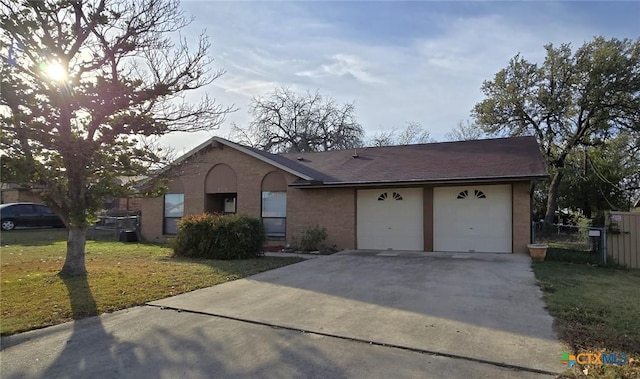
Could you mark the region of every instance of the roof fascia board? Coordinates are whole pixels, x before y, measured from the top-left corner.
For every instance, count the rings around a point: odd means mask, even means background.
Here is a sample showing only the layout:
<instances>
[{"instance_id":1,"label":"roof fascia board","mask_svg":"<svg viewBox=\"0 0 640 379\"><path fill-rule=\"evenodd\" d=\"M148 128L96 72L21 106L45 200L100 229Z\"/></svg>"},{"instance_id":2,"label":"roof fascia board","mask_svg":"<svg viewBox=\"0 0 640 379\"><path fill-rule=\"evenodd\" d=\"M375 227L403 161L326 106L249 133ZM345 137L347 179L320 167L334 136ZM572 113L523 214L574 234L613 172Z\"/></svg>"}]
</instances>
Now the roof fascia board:
<instances>
[{"instance_id":1,"label":"roof fascia board","mask_svg":"<svg viewBox=\"0 0 640 379\"><path fill-rule=\"evenodd\" d=\"M390 181L352 182L326 182L323 184L292 183L288 186L299 188L316 188L339 187L359 187L382 186L392 186L394 185L403 186L431 184L453 184L476 183L484 183L500 181L509 182L513 182L527 180L535 180L547 178L550 176L548 175L542 175L538 176L518 176L496 177L472 178L439 179L429 180Z\"/></svg>"}]
</instances>

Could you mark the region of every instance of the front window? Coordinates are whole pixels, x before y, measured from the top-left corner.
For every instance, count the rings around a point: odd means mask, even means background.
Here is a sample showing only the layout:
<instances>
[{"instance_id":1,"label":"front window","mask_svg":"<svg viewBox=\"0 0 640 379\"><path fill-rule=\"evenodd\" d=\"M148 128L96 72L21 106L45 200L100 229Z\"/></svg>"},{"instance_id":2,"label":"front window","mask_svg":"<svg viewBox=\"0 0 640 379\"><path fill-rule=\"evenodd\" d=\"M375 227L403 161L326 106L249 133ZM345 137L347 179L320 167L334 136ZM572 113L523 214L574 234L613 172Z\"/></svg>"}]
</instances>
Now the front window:
<instances>
[{"instance_id":1,"label":"front window","mask_svg":"<svg viewBox=\"0 0 640 379\"><path fill-rule=\"evenodd\" d=\"M177 234L177 222L183 217L184 213L184 194L166 194L164 197L164 210L163 233L166 234Z\"/></svg>"},{"instance_id":2,"label":"front window","mask_svg":"<svg viewBox=\"0 0 640 379\"><path fill-rule=\"evenodd\" d=\"M286 230L286 192L282 192L262 191L262 215L263 223L266 235L268 237L284 238Z\"/></svg>"}]
</instances>

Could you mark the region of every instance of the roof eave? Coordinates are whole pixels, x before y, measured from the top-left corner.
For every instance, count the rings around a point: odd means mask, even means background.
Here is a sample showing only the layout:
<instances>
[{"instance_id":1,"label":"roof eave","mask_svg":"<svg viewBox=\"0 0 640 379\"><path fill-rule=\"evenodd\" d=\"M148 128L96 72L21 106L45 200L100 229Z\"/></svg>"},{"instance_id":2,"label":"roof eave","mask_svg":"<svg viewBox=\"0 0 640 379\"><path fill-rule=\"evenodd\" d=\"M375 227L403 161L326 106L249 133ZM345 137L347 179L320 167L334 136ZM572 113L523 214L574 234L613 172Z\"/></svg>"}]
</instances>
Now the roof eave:
<instances>
[{"instance_id":1,"label":"roof eave","mask_svg":"<svg viewBox=\"0 0 640 379\"><path fill-rule=\"evenodd\" d=\"M316 181L316 179L309 176L291 168L258 154L251 150L243 146L227 140L218 137L214 137L214 140L224 145L228 146L244 153L264 162L305 180L312 181Z\"/></svg>"},{"instance_id":2,"label":"roof eave","mask_svg":"<svg viewBox=\"0 0 640 379\"><path fill-rule=\"evenodd\" d=\"M309 176L261 155L243 146L219 137L213 137L182 155L169 165L162 168L153 176L156 177L166 172L172 168L180 165L199 152L209 146L212 146L216 142L234 149L253 157L270 165L280 169L305 180L311 181L315 181L316 179Z\"/></svg>"},{"instance_id":3,"label":"roof eave","mask_svg":"<svg viewBox=\"0 0 640 379\"><path fill-rule=\"evenodd\" d=\"M548 174L543 175L513 176L478 177L452 178L418 179L410 180L387 180L371 181L327 182L296 182L289 184L290 187L303 188L315 188L338 187L357 187L382 185L386 186L393 185L399 185L404 186L409 185L432 184L458 183L508 181L538 180L548 178Z\"/></svg>"}]
</instances>

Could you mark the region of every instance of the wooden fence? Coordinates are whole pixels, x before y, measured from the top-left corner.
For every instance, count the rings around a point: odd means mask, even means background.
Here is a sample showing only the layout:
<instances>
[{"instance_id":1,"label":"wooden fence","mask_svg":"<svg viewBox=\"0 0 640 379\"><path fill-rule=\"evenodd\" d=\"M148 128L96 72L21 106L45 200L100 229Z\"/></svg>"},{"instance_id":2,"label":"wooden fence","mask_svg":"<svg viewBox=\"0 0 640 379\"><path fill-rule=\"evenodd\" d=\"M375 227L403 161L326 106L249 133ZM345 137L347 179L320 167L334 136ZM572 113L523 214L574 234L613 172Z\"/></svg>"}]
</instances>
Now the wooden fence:
<instances>
[{"instance_id":1,"label":"wooden fence","mask_svg":"<svg viewBox=\"0 0 640 379\"><path fill-rule=\"evenodd\" d=\"M607 223L608 227L607 234L607 255L617 263L625 266L629 268L640 268L640 213L616 212L610 212L607 216Z\"/></svg>"}]
</instances>

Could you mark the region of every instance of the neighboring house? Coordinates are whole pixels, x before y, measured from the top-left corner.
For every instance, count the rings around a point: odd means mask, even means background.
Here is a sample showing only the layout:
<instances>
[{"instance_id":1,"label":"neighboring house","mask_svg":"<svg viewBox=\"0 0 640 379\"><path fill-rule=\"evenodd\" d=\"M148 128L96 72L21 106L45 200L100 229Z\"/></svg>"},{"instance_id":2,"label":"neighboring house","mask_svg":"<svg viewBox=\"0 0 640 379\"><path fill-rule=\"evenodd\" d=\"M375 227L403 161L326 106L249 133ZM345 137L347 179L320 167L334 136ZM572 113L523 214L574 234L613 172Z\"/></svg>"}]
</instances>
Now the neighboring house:
<instances>
[{"instance_id":1,"label":"neighboring house","mask_svg":"<svg viewBox=\"0 0 640 379\"><path fill-rule=\"evenodd\" d=\"M549 176L534 137L522 137L413 145L364 148L325 152L273 154L214 137L183 156L163 174L169 177L168 192L164 196L142 199L142 236L148 240L161 241L176 233L176 223L183 215L207 212L243 213L262 218L268 238L268 243L275 246L289 243L308 225L318 224L326 228L328 233L327 242L341 248L461 252L526 252L526 245L530 242L532 181Z\"/></svg>"},{"instance_id":2,"label":"neighboring house","mask_svg":"<svg viewBox=\"0 0 640 379\"><path fill-rule=\"evenodd\" d=\"M20 202L34 202L38 203L42 202L38 194L38 190L33 191L26 188L18 184L12 183L0 183L0 203L2 204Z\"/></svg>"},{"instance_id":3,"label":"neighboring house","mask_svg":"<svg viewBox=\"0 0 640 379\"><path fill-rule=\"evenodd\" d=\"M630 211L636 213L640 213L640 196L633 204Z\"/></svg>"}]
</instances>

